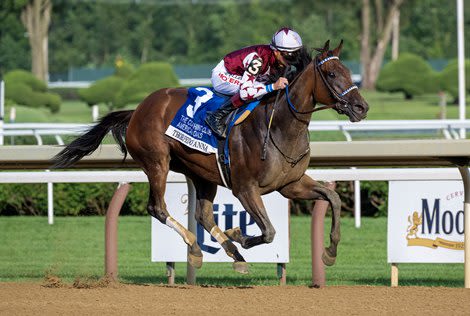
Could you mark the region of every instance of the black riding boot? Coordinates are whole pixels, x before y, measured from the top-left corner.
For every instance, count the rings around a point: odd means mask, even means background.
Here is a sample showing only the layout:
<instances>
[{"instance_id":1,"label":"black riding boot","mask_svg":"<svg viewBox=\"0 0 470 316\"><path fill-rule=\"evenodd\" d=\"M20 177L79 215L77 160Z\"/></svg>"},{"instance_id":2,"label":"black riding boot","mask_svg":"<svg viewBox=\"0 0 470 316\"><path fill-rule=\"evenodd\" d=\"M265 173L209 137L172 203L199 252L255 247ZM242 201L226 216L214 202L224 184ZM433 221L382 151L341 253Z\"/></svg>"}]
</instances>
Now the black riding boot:
<instances>
[{"instance_id":1,"label":"black riding boot","mask_svg":"<svg viewBox=\"0 0 470 316\"><path fill-rule=\"evenodd\" d=\"M229 99L218 109L216 111L208 113L205 119L205 121L211 129L215 134L222 138L226 138L227 127L226 120L227 116L234 110L237 108L233 106L231 98Z\"/></svg>"}]
</instances>

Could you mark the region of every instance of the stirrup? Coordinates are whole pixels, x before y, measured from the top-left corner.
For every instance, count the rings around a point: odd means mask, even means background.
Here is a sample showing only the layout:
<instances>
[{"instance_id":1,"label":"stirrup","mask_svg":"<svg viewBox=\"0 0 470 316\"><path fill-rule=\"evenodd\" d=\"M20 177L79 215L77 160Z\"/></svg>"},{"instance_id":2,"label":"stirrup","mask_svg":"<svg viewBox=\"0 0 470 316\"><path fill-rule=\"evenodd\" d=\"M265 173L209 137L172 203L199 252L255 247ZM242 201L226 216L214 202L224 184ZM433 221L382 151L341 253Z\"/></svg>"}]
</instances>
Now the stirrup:
<instances>
[{"instance_id":1,"label":"stirrup","mask_svg":"<svg viewBox=\"0 0 470 316\"><path fill-rule=\"evenodd\" d=\"M215 111L211 113L208 113L208 114L205 119L206 124L207 124L213 133L222 138L226 138L226 133L227 127L223 119L219 120L216 118L214 118Z\"/></svg>"}]
</instances>

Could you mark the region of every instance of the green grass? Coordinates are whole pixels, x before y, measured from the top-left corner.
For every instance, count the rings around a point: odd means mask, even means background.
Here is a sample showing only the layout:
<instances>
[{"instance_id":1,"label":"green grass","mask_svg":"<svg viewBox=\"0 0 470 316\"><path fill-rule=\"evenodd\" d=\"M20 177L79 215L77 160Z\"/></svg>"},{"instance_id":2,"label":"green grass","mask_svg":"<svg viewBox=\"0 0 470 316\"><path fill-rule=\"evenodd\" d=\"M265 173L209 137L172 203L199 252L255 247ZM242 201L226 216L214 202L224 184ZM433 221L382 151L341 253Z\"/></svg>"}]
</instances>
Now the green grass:
<instances>
[{"instance_id":1,"label":"green grass","mask_svg":"<svg viewBox=\"0 0 470 316\"><path fill-rule=\"evenodd\" d=\"M77 277L98 277L103 274L104 240L104 217L56 217L54 225L49 226L45 217L0 217L0 224L0 275L0 281L41 281L48 271L70 282ZM353 218L342 218L342 236L336 265L327 268L327 284L332 285L390 285L390 266L387 262L386 247L386 218L363 218L361 229L355 229ZM166 283L165 263L150 263L150 217L121 217L119 225L119 274L121 281L131 283ZM201 269L197 271L197 284L203 284L231 286L264 285L278 284L275 264L250 264L251 273L247 275L240 275L233 271L230 263L205 263ZM462 287L464 275L462 264L400 264L400 285L441 286ZM310 247L309 238L310 217L291 217L291 261L287 266L287 283L295 285L307 285L311 283ZM186 268L184 263L176 263L177 283L184 283ZM328 219L326 226L328 232L330 223Z\"/></svg>"}]
</instances>

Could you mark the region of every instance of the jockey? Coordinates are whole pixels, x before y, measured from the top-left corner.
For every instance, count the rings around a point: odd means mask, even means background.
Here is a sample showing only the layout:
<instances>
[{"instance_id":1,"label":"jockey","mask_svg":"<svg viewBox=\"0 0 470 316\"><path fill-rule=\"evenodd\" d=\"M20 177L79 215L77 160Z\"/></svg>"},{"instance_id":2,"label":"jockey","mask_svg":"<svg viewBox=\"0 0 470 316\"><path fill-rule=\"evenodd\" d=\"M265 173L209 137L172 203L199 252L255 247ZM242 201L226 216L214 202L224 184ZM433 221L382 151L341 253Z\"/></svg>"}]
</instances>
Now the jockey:
<instances>
[{"instance_id":1,"label":"jockey","mask_svg":"<svg viewBox=\"0 0 470 316\"><path fill-rule=\"evenodd\" d=\"M229 113L241 106L245 103L253 101L272 91L285 88L288 83L287 78L281 77L274 83L269 82L269 76L279 69L288 66L291 59L302 46L302 41L298 33L289 28L282 28L275 33L269 45L257 45L243 48L226 55L212 71L211 81L215 92L233 96L217 110L208 114L205 120L214 133L223 138L226 138L226 118Z\"/></svg>"}]
</instances>

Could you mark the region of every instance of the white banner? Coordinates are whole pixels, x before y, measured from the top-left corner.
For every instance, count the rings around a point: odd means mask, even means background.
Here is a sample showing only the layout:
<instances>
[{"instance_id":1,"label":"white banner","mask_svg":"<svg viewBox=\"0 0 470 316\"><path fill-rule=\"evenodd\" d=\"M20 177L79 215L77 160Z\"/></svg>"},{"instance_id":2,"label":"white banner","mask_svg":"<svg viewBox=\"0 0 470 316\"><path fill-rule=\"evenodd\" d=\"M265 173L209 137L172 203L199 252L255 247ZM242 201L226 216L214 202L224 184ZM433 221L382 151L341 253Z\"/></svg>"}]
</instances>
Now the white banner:
<instances>
[{"instance_id":1,"label":"white banner","mask_svg":"<svg viewBox=\"0 0 470 316\"><path fill-rule=\"evenodd\" d=\"M289 263L289 225L288 200L275 191L262 197L268 216L276 231L276 235L273 243L256 246L250 249L243 249L238 243L234 243L247 262ZM261 234L260 230L252 218L228 189L219 186L217 195L214 201L214 217L222 231L239 226L244 234L253 236ZM151 253L153 262L187 262L187 246L179 235L172 229L152 217L152 249ZM187 212L187 183L167 183L165 198L168 210L172 217L178 221L187 228L188 217ZM198 242L203 252L204 262L233 262L232 258L228 257L222 247L198 224L197 232Z\"/></svg>"},{"instance_id":2,"label":"white banner","mask_svg":"<svg viewBox=\"0 0 470 316\"><path fill-rule=\"evenodd\" d=\"M463 185L462 181L389 181L388 235L388 263L412 262L421 263L464 263L464 242L464 223L463 200L464 196Z\"/></svg>"}]
</instances>

